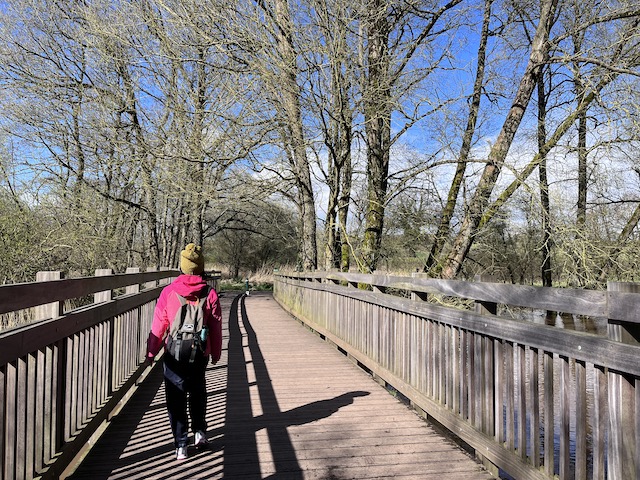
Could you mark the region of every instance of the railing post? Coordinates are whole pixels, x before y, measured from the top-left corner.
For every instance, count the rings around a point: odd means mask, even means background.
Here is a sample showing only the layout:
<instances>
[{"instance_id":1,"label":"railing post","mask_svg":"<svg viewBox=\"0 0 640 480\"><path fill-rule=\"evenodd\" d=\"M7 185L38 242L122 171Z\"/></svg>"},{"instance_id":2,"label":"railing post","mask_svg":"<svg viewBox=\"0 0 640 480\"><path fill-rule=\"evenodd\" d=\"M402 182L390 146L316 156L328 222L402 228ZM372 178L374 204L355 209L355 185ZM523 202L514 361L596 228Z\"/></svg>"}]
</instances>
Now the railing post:
<instances>
[{"instance_id":1,"label":"railing post","mask_svg":"<svg viewBox=\"0 0 640 480\"><path fill-rule=\"evenodd\" d=\"M94 303L104 302L112 300L112 291L110 290L99 292L94 293ZM113 274L113 269L95 269L95 276L108 276Z\"/></svg>"},{"instance_id":2,"label":"railing post","mask_svg":"<svg viewBox=\"0 0 640 480\"><path fill-rule=\"evenodd\" d=\"M68 414L65 407L70 393L67 380L68 369L66 368L67 362L67 352L68 340L62 340L46 352L47 372L52 378L45 378L48 402L44 404L44 420L48 428L44 435L44 462L50 461L70 434L65 426L68 422ZM64 307L63 302L54 302L49 304L41 305L35 308L35 321L44 320L57 317L63 314ZM63 279L63 274L59 271L45 271L36 273L36 281L49 281Z\"/></svg>"},{"instance_id":3,"label":"railing post","mask_svg":"<svg viewBox=\"0 0 640 480\"><path fill-rule=\"evenodd\" d=\"M411 291L411 300L417 301L418 300L424 301L428 301L428 292ZM423 273L414 272L411 274L412 278L429 278L429 274Z\"/></svg>"},{"instance_id":4,"label":"railing post","mask_svg":"<svg viewBox=\"0 0 640 480\"><path fill-rule=\"evenodd\" d=\"M372 275L371 276L371 282L372 291L376 293L385 293L386 291L386 287L384 286L374 284L375 281L376 283L376 277L377 277L384 274L378 271L374 271Z\"/></svg>"},{"instance_id":5,"label":"railing post","mask_svg":"<svg viewBox=\"0 0 640 480\"><path fill-rule=\"evenodd\" d=\"M143 343L146 339L146 337L143 338L144 334L141 323L141 318L138 308L130 313L130 319L131 325L135 328L138 339L136 343L136 351L130 353L130 357L136 364L143 361L146 350L143 346ZM140 292L140 284L135 284L125 287L125 294L136 294ZM132 274L140 273L140 268L136 267L130 267L126 269L125 273Z\"/></svg>"},{"instance_id":6,"label":"railing post","mask_svg":"<svg viewBox=\"0 0 640 480\"><path fill-rule=\"evenodd\" d=\"M125 294L132 294L139 293L140 291L140 285L138 284L134 284L126 287L125 292ZM125 273L128 274L135 274L140 273L140 268L136 267L131 267L127 268Z\"/></svg>"},{"instance_id":7,"label":"railing post","mask_svg":"<svg viewBox=\"0 0 640 480\"><path fill-rule=\"evenodd\" d=\"M107 396L111 396L115 390L114 365L114 361L118 342L116 334L117 325L114 318L110 318L107 324L109 327L109 331L108 335L109 341L107 346L108 350L107 373L107 388L108 386ZM106 302L112 300L112 293L111 289L106 291L98 292L94 293L94 303ZM105 276L112 275L113 273L112 269L97 269L95 272L95 276Z\"/></svg>"},{"instance_id":8,"label":"railing post","mask_svg":"<svg viewBox=\"0 0 640 480\"><path fill-rule=\"evenodd\" d=\"M171 283L173 279L173 277L169 277L159 280L159 281L158 285L161 286L167 285ZM160 267L160 271L165 271L170 270L170 267Z\"/></svg>"},{"instance_id":9,"label":"railing post","mask_svg":"<svg viewBox=\"0 0 640 480\"><path fill-rule=\"evenodd\" d=\"M470 400L474 406L473 422L482 432L490 436L495 436L495 420L497 415L502 415L501 409L496 409L496 393L494 380L495 376L495 357L493 340L474 332L470 344L471 348L470 357L474 374L473 396ZM497 315L497 304L492 302L475 301L475 309L478 314ZM497 474L497 468L480 453L479 457L487 469ZM493 282L495 278L489 275L478 275L474 278L474 282ZM522 436L518 441L523 442Z\"/></svg>"},{"instance_id":10,"label":"railing post","mask_svg":"<svg viewBox=\"0 0 640 480\"><path fill-rule=\"evenodd\" d=\"M488 302L476 301L475 304L476 313L495 315L497 314L497 304L492 302ZM479 283L482 282L487 282L487 283L495 281L495 277L488 275L475 275L474 281Z\"/></svg>"},{"instance_id":11,"label":"railing post","mask_svg":"<svg viewBox=\"0 0 640 480\"><path fill-rule=\"evenodd\" d=\"M608 478L612 480L621 480L633 478L640 478L640 461L637 457L640 445L637 445L636 431L639 420L637 417L640 406L637 399L640 387L638 380L626 375L609 371L609 410L610 428L608 458ZM621 322L614 319L608 319L608 339L624 343L636 345L640 344L640 325L636 324ZM607 288L609 292L640 293L640 284L612 282L608 282Z\"/></svg>"},{"instance_id":12,"label":"railing post","mask_svg":"<svg viewBox=\"0 0 640 480\"><path fill-rule=\"evenodd\" d=\"M35 307L35 321L47 320L48 319L55 318L62 315L64 306L62 302L55 302L46 304ZM63 275L61 271L42 271L36 273L36 281L39 282L58 280L62 279Z\"/></svg>"},{"instance_id":13,"label":"railing post","mask_svg":"<svg viewBox=\"0 0 640 480\"><path fill-rule=\"evenodd\" d=\"M158 281L156 280L150 280L152 281L145 282L143 285L143 289L147 289L156 287L158 285ZM157 267L153 266L152 267L148 267L146 268L146 272L154 272L158 271Z\"/></svg>"}]
</instances>

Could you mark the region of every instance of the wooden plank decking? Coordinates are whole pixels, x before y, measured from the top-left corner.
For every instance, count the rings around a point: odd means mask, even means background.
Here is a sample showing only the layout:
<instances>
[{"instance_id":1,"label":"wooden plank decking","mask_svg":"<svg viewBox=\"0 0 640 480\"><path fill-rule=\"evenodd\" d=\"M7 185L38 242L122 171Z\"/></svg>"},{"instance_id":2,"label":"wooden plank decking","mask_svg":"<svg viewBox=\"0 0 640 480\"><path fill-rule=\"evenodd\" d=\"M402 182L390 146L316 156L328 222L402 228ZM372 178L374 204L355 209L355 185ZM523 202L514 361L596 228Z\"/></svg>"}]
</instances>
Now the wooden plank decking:
<instances>
[{"instance_id":1,"label":"wooden plank decking","mask_svg":"<svg viewBox=\"0 0 640 480\"><path fill-rule=\"evenodd\" d=\"M284 480L401 478L406 479L490 479L490 475L457 446L441 435L336 350L303 327L280 308L269 294L253 294L249 297L234 297L229 294L223 298L224 319L228 319L221 362L208 370L208 415L210 448L202 453L190 448L190 459L176 462L164 400L161 366L157 365L71 477L75 479L280 479Z\"/></svg>"}]
</instances>

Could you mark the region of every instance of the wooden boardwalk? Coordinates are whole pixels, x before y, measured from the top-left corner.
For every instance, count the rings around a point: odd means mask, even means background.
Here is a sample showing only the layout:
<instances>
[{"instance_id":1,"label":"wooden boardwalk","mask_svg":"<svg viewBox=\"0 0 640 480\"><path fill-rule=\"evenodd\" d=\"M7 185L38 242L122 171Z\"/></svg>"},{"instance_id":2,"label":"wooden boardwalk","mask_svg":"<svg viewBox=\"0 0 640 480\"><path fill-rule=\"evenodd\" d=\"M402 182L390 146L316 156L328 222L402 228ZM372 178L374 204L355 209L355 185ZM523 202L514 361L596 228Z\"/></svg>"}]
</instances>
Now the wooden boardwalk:
<instances>
[{"instance_id":1,"label":"wooden boardwalk","mask_svg":"<svg viewBox=\"0 0 640 480\"><path fill-rule=\"evenodd\" d=\"M200 453L191 447L188 461L176 461L164 400L161 365L156 366L120 414L116 417L73 475L72 479L279 479L283 480L332 479L488 479L492 477L460 448L441 435L336 350L303 327L280 308L270 295L265 293L242 297L226 296L222 298L224 317L228 324L224 331L223 356L218 365L208 367L208 396L209 450Z\"/></svg>"}]
</instances>

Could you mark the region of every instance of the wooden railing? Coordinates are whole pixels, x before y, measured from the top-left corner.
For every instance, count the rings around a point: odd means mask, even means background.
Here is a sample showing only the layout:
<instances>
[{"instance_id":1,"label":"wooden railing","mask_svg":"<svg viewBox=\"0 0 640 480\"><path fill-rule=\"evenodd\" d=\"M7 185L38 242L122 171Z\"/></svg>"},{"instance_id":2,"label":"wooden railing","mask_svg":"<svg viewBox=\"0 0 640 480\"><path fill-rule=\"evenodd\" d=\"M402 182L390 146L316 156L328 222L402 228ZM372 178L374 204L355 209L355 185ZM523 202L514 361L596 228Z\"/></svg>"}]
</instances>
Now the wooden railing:
<instances>
[{"instance_id":1,"label":"wooden railing","mask_svg":"<svg viewBox=\"0 0 640 480\"><path fill-rule=\"evenodd\" d=\"M0 405L3 419L0 425L1 478L5 480L41 478L63 479L69 466L80 452L103 430L106 423L126 400L146 372L143 363L154 308L161 289L180 273L176 270L149 271L142 273L133 267L124 274L113 274L111 270L98 270L95 277L62 280L60 272L42 272L37 275L37 282L0 286L0 314L32 308L36 322L0 332ZM63 305L70 299L81 299L85 305L65 312ZM216 287L217 275L210 275L207 281Z\"/></svg>"},{"instance_id":2,"label":"wooden railing","mask_svg":"<svg viewBox=\"0 0 640 480\"><path fill-rule=\"evenodd\" d=\"M516 479L640 479L640 360L639 331L640 293L636 284L611 283L606 291L532 287L483 282L441 281L436 279L353 274L278 275L273 294L283 307L373 374L407 398L415 408L451 431L473 449L478 457L497 475L505 473ZM521 308L601 318L608 333L593 334L515 319L503 313ZM455 302L467 308L445 306Z\"/></svg>"}]
</instances>

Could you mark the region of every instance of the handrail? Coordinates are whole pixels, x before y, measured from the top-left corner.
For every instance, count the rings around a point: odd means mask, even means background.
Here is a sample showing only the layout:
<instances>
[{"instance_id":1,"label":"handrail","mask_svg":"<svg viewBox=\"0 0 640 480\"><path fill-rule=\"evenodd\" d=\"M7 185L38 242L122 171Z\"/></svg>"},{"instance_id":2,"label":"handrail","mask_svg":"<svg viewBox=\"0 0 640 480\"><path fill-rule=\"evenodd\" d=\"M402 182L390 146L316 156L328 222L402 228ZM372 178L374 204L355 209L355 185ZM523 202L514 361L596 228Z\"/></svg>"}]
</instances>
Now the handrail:
<instances>
[{"instance_id":1,"label":"handrail","mask_svg":"<svg viewBox=\"0 0 640 480\"><path fill-rule=\"evenodd\" d=\"M87 277L5 285L0 286L0 314L54 302L90 295L100 291L113 290L123 287L155 281L179 275L179 270L164 270L141 273L133 273L117 274L106 276Z\"/></svg>"},{"instance_id":2,"label":"handrail","mask_svg":"<svg viewBox=\"0 0 640 480\"><path fill-rule=\"evenodd\" d=\"M140 273L135 269L128 269L131 273L113 275L109 270L96 271L101 276L0 286L0 301L3 312L34 307L39 321L0 332L0 405L5 419L0 424L0 478L6 480L39 478L46 479L65 478L68 467L89 443L90 438L100 432L116 408L128 399L138 383L148 373L143 364L147 339L157 298L164 285L180 272L176 270L163 270ZM94 293L94 303L66 312L62 311L61 302L73 298L85 297ZM219 275L215 272L204 277L211 286L216 287ZM112 298L115 289L119 294Z\"/></svg>"},{"instance_id":3,"label":"handrail","mask_svg":"<svg viewBox=\"0 0 640 480\"><path fill-rule=\"evenodd\" d=\"M412 404L466 442L491 469L501 469L518 479L585 478L637 478L640 444L636 438L639 423L640 355L637 314L640 297L637 284L610 284L607 291L533 287L481 282L442 281L436 279L319 272L275 276L274 297L290 313L338 347L374 375L409 399ZM498 315L498 304L600 317L609 322L609 337L517 320ZM430 301L433 294L473 301L473 310L449 307Z\"/></svg>"}]
</instances>

